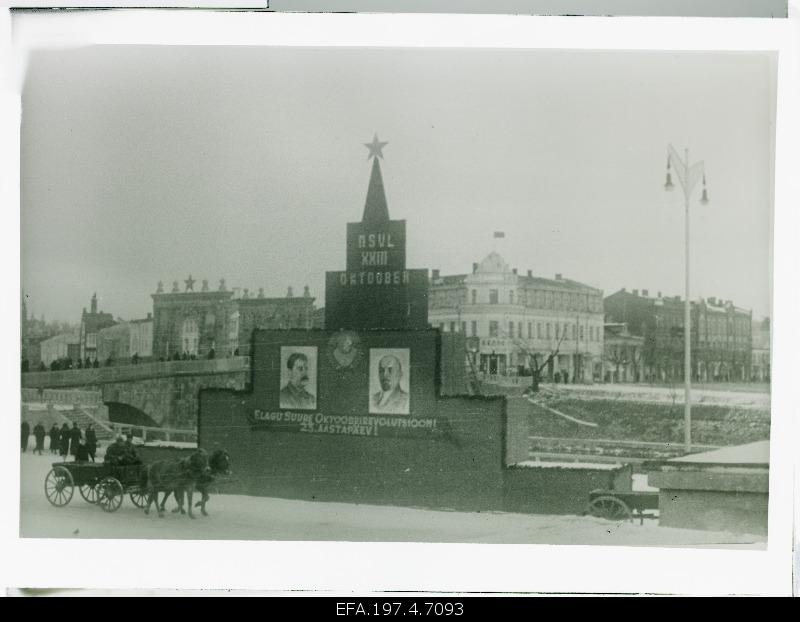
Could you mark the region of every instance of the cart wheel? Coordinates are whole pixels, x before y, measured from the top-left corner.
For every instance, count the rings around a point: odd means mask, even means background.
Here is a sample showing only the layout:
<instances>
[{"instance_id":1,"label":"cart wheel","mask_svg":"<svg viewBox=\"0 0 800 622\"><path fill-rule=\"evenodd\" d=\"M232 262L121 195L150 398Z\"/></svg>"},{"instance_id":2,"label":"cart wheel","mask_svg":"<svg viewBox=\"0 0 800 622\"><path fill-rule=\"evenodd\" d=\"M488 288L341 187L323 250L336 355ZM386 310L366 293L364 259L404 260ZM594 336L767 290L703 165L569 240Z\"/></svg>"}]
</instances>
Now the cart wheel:
<instances>
[{"instance_id":1,"label":"cart wheel","mask_svg":"<svg viewBox=\"0 0 800 622\"><path fill-rule=\"evenodd\" d=\"M129 496L132 503L139 508L145 508L147 504L148 496L146 492L136 490L129 493Z\"/></svg>"},{"instance_id":2,"label":"cart wheel","mask_svg":"<svg viewBox=\"0 0 800 622\"><path fill-rule=\"evenodd\" d=\"M79 491L83 499L87 502L91 504L96 504L98 500L97 482L90 484L86 484L79 487Z\"/></svg>"},{"instance_id":3,"label":"cart wheel","mask_svg":"<svg viewBox=\"0 0 800 622\"><path fill-rule=\"evenodd\" d=\"M97 503L101 506L104 511L109 512L114 512L119 509L122 503L124 491L121 483L115 477L106 477L99 482L96 486L98 497Z\"/></svg>"},{"instance_id":4,"label":"cart wheel","mask_svg":"<svg viewBox=\"0 0 800 622\"><path fill-rule=\"evenodd\" d=\"M590 502L587 508L586 513L592 516L609 520L618 521L632 521L632 515L630 509L624 502L617 498L612 496L600 496Z\"/></svg>"},{"instance_id":5,"label":"cart wheel","mask_svg":"<svg viewBox=\"0 0 800 622\"><path fill-rule=\"evenodd\" d=\"M46 477L44 485L46 497L53 506L62 507L69 503L74 493L74 482L71 474L67 468L60 466L54 466Z\"/></svg>"}]
</instances>

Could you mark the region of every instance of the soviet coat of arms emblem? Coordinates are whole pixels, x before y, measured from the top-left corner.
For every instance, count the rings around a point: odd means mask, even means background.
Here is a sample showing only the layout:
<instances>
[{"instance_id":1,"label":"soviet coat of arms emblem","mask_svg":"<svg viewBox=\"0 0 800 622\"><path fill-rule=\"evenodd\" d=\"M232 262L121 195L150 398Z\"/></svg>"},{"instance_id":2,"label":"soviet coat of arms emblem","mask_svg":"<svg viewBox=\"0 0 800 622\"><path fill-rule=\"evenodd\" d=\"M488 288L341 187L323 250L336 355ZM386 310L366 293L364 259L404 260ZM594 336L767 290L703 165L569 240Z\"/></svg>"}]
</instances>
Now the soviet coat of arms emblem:
<instances>
[{"instance_id":1,"label":"soviet coat of arms emblem","mask_svg":"<svg viewBox=\"0 0 800 622\"><path fill-rule=\"evenodd\" d=\"M352 332L346 331L333 336L330 341L329 353L335 368L341 370L352 368L361 356L360 340L356 334Z\"/></svg>"}]
</instances>

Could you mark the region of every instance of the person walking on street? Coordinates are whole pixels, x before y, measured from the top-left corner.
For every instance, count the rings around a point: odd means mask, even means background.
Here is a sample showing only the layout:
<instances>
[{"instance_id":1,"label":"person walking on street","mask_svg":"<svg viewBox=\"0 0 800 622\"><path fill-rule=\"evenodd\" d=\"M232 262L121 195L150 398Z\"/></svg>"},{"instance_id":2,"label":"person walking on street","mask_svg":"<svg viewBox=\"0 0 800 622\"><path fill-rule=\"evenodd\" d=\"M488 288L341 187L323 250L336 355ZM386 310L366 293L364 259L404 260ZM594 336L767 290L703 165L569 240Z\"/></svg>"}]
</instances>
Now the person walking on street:
<instances>
[{"instance_id":1,"label":"person walking on street","mask_svg":"<svg viewBox=\"0 0 800 622\"><path fill-rule=\"evenodd\" d=\"M59 450L59 442L60 434L59 429L56 423L54 423L49 432L50 444L50 448L51 454L58 454Z\"/></svg>"},{"instance_id":2,"label":"person walking on street","mask_svg":"<svg viewBox=\"0 0 800 622\"><path fill-rule=\"evenodd\" d=\"M69 452L70 436L71 432L67 423L64 423L60 429L59 442L59 452L61 457L65 459Z\"/></svg>"},{"instance_id":3,"label":"person walking on street","mask_svg":"<svg viewBox=\"0 0 800 622\"><path fill-rule=\"evenodd\" d=\"M86 430L85 435L86 447L88 455L92 462L95 462L95 455L97 447L97 437L92 424L89 424Z\"/></svg>"},{"instance_id":4,"label":"person walking on street","mask_svg":"<svg viewBox=\"0 0 800 622\"><path fill-rule=\"evenodd\" d=\"M73 426L69 433L69 440L70 444L69 453L74 459L78 459L76 458L78 451L78 446L82 439L82 434L76 422L73 422Z\"/></svg>"},{"instance_id":5,"label":"person walking on street","mask_svg":"<svg viewBox=\"0 0 800 622\"><path fill-rule=\"evenodd\" d=\"M47 434L45 429L40 420L34 428L33 431L36 443L34 452L42 455L44 448L44 440Z\"/></svg>"},{"instance_id":6,"label":"person walking on street","mask_svg":"<svg viewBox=\"0 0 800 622\"><path fill-rule=\"evenodd\" d=\"M24 420L21 425L21 446L22 452L26 452L28 445L30 433L30 428L29 424Z\"/></svg>"}]
</instances>

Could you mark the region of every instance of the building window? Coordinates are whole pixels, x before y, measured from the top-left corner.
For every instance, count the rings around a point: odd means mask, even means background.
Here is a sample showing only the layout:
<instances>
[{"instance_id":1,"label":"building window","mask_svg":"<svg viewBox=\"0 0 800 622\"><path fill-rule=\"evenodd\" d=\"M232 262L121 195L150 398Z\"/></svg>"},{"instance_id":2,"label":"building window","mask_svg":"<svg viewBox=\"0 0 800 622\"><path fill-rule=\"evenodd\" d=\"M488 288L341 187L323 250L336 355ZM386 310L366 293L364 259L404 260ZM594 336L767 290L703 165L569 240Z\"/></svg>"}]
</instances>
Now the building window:
<instances>
[{"instance_id":1,"label":"building window","mask_svg":"<svg viewBox=\"0 0 800 622\"><path fill-rule=\"evenodd\" d=\"M509 338L513 339L514 337L514 322L512 321L510 322L509 323L508 331L509 333Z\"/></svg>"},{"instance_id":2,"label":"building window","mask_svg":"<svg viewBox=\"0 0 800 622\"><path fill-rule=\"evenodd\" d=\"M517 329L517 337L521 339L523 336L523 329L522 322L518 322Z\"/></svg>"},{"instance_id":3,"label":"building window","mask_svg":"<svg viewBox=\"0 0 800 622\"><path fill-rule=\"evenodd\" d=\"M489 292L489 300L490 304L498 304L498 290L494 289L490 289Z\"/></svg>"},{"instance_id":4,"label":"building window","mask_svg":"<svg viewBox=\"0 0 800 622\"><path fill-rule=\"evenodd\" d=\"M489 324L489 337L498 337L499 335L499 323L496 321L490 321Z\"/></svg>"},{"instance_id":5,"label":"building window","mask_svg":"<svg viewBox=\"0 0 800 622\"><path fill-rule=\"evenodd\" d=\"M471 321L471 335L473 336L477 336L477 321Z\"/></svg>"},{"instance_id":6,"label":"building window","mask_svg":"<svg viewBox=\"0 0 800 622\"><path fill-rule=\"evenodd\" d=\"M514 291L510 291L509 294L509 302L512 306L514 303Z\"/></svg>"},{"instance_id":7,"label":"building window","mask_svg":"<svg viewBox=\"0 0 800 622\"><path fill-rule=\"evenodd\" d=\"M440 322L439 325L439 330L442 332L444 332L445 324L442 322Z\"/></svg>"},{"instance_id":8,"label":"building window","mask_svg":"<svg viewBox=\"0 0 800 622\"><path fill-rule=\"evenodd\" d=\"M461 327L460 329L462 334L466 335L466 322L464 321L461 322Z\"/></svg>"},{"instance_id":9,"label":"building window","mask_svg":"<svg viewBox=\"0 0 800 622\"><path fill-rule=\"evenodd\" d=\"M546 325L546 337L548 340L551 339L551 325L552 324L548 323Z\"/></svg>"},{"instance_id":10,"label":"building window","mask_svg":"<svg viewBox=\"0 0 800 622\"><path fill-rule=\"evenodd\" d=\"M531 339L532 337L532 323L530 322L529 321L527 327L528 339Z\"/></svg>"},{"instance_id":11,"label":"building window","mask_svg":"<svg viewBox=\"0 0 800 622\"><path fill-rule=\"evenodd\" d=\"M471 302L472 304L476 304L477 300L477 290L473 289L471 291Z\"/></svg>"},{"instance_id":12,"label":"building window","mask_svg":"<svg viewBox=\"0 0 800 622\"><path fill-rule=\"evenodd\" d=\"M559 338L560 332L560 324L556 324L555 327L555 337L558 341ZM548 336L549 338L549 334L548 333ZM549 333L549 329L548 332Z\"/></svg>"},{"instance_id":13,"label":"building window","mask_svg":"<svg viewBox=\"0 0 800 622\"><path fill-rule=\"evenodd\" d=\"M580 340L583 341L584 341L585 337L584 332L584 326L580 326Z\"/></svg>"},{"instance_id":14,"label":"building window","mask_svg":"<svg viewBox=\"0 0 800 622\"><path fill-rule=\"evenodd\" d=\"M542 339L543 338L542 329L542 323L540 322L538 323L537 324L537 337L538 339Z\"/></svg>"},{"instance_id":15,"label":"building window","mask_svg":"<svg viewBox=\"0 0 800 622\"><path fill-rule=\"evenodd\" d=\"M450 331L451 333L456 332L456 322L450 322Z\"/></svg>"}]
</instances>

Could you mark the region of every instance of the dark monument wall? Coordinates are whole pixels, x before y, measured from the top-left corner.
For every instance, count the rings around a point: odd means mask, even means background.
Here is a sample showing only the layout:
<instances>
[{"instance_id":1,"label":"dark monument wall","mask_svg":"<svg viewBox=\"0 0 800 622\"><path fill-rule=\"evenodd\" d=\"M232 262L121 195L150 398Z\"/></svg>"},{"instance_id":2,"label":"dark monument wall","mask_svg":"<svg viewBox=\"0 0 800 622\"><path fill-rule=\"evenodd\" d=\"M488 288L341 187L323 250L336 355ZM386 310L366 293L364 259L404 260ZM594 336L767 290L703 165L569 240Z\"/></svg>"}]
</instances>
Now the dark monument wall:
<instances>
[{"instance_id":1,"label":"dark monument wall","mask_svg":"<svg viewBox=\"0 0 800 622\"><path fill-rule=\"evenodd\" d=\"M223 492L311 500L477 510L503 509L503 483L505 403L503 398L458 398L439 400L435 406L437 417L448 420L449 434L411 438L389 437L384 438L284 431L268 428L252 429L246 413L255 407L252 396L232 391L204 390L200 398L200 446L210 451L221 446L230 452L235 475Z\"/></svg>"}]
</instances>

